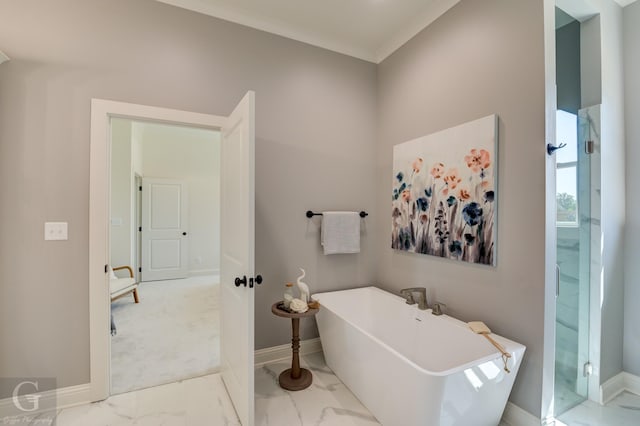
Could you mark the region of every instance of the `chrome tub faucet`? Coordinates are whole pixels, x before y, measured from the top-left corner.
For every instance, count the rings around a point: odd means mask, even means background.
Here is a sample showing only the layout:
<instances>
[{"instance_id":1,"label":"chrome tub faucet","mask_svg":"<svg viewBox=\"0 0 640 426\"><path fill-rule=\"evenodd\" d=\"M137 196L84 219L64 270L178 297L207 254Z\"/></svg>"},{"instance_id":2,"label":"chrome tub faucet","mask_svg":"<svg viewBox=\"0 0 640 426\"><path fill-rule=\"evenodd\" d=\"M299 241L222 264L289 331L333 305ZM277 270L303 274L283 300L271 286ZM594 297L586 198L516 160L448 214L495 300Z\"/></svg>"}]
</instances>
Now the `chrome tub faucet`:
<instances>
[{"instance_id":1,"label":"chrome tub faucet","mask_svg":"<svg viewBox=\"0 0 640 426\"><path fill-rule=\"evenodd\" d=\"M416 300L414 298L414 294L418 294L417 301L418 305L418 309L423 310L428 310L428 305L426 295L426 288L422 287L416 287L412 288L401 289L400 294L406 299L406 303L410 305L416 304Z\"/></svg>"}]
</instances>

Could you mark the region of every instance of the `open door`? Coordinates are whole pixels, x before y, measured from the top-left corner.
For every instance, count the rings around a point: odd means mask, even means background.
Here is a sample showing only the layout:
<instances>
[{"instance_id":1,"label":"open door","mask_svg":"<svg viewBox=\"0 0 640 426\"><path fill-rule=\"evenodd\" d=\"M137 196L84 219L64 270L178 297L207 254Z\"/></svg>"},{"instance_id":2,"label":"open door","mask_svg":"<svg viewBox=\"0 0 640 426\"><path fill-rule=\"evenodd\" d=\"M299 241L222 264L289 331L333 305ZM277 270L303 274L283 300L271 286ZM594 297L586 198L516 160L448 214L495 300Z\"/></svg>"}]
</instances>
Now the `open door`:
<instances>
[{"instance_id":1,"label":"open door","mask_svg":"<svg viewBox=\"0 0 640 426\"><path fill-rule=\"evenodd\" d=\"M247 426L254 426L254 287L255 276L254 261L254 171L255 129L254 123L255 94L250 90L229 117L222 129L221 148L221 282L220 286L221 326L221 369L222 377L242 425Z\"/></svg>"}]
</instances>

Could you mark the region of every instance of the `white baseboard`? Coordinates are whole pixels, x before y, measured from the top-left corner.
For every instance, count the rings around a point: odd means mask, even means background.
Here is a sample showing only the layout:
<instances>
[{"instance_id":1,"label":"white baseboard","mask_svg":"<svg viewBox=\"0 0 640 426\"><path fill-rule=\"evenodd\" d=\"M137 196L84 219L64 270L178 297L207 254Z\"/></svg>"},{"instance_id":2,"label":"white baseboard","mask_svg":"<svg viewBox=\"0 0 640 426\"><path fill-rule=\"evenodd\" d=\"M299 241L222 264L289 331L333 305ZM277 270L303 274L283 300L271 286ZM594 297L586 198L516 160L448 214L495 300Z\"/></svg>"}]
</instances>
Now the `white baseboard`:
<instances>
[{"instance_id":1,"label":"white baseboard","mask_svg":"<svg viewBox=\"0 0 640 426\"><path fill-rule=\"evenodd\" d=\"M510 426L541 426L541 420L518 406L508 401L503 414L502 421Z\"/></svg>"},{"instance_id":2,"label":"white baseboard","mask_svg":"<svg viewBox=\"0 0 640 426\"><path fill-rule=\"evenodd\" d=\"M640 377L634 375L626 372L622 372L606 381L600 388L600 403L604 405L621 393L625 391L640 395Z\"/></svg>"},{"instance_id":3,"label":"white baseboard","mask_svg":"<svg viewBox=\"0 0 640 426\"><path fill-rule=\"evenodd\" d=\"M189 275L190 277L197 276L220 275L220 270L218 269L200 269L198 270L191 270L189 271Z\"/></svg>"},{"instance_id":4,"label":"white baseboard","mask_svg":"<svg viewBox=\"0 0 640 426\"><path fill-rule=\"evenodd\" d=\"M254 359L255 367L260 367L268 363L284 360L290 360L292 355L291 344L286 344L278 346L256 350ZM300 342L300 355L305 355L323 351L322 350L320 338L315 338L306 340Z\"/></svg>"},{"instance_id":5,"label":"white baseboard","mask_svg":"<svg viewBox=\"0 0 640 426\"><path fill-rule=\"evenodd\" d=\"M27 412L21 411L14 403L13 398L8 398L0 400L0 420L6 417L29 415L40 413L49 410L54 407L58 410L84 404L91 403L91 388L89 383L42 392L36 394L39 398L40 406L49 408Z\"/></svg>"}]
</instances>

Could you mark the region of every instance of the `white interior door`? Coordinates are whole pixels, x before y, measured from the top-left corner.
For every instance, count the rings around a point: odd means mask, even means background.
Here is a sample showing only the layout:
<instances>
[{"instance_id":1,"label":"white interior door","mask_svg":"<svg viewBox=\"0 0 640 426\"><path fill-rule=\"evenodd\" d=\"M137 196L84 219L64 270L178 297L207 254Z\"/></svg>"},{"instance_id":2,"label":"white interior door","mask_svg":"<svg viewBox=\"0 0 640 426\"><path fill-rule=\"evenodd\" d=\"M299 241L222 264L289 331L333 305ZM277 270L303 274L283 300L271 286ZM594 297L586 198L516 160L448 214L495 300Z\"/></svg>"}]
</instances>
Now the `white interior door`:
<instances>
[{"instance_id":1,"label":"white interior door","mask_svg":"<svg viewBox=\"0 0 640 426\"><path fill-rule=\"evenodd\" d=\"M230 116L222 131L221 158L221 287L220 291L221 303L221 371L223 379L241 422L245 426L254 425L254 263L254 148L255 140L254 117L255 101L253 92L248 92Z\"/></svg>"},{"instance_id":2,"label":"white interior door","mask_svg":"<svg viewBox=\"0 0 640 426\"><path fill-rule=\"evenodd\" d=\"M188 273L188 217L187 190L186 185L183 181L172 179L143 178L142 201L142 273L141 277L143 281L149 281L186 278Z\"/></svg>"}]
</instances>

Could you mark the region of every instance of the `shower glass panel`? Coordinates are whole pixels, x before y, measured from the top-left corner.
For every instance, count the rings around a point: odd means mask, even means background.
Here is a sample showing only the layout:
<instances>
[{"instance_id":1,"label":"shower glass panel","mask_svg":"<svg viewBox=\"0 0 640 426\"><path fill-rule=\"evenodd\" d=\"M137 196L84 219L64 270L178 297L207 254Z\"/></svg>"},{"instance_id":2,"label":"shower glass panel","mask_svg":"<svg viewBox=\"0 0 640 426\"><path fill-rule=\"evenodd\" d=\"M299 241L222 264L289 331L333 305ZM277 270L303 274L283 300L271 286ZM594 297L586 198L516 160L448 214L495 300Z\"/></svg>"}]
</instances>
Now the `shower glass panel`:
<instances>
[{"instance_id":1,"label":"shower glass panel","mask_svg":"<svg viewBox=\"0 0 640 426\"><path fill-rule=\"evenodd\" d=\"M589 316L590 258L590 234L591 230L590 197L591 191L590 156L587 152L586 143L589 139L589 126L586 111L582 109L578 115L558 110L557 115L557 143L566 143L565 148L556 151L557 242L557 260L559 281L556 305L556 350L554 403L556 416L585 400L587 396L587 377L584 373L588 359Z\"/></svg>"}]
</instances>

